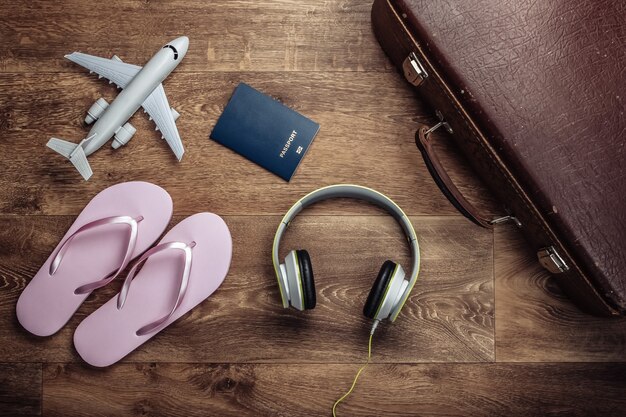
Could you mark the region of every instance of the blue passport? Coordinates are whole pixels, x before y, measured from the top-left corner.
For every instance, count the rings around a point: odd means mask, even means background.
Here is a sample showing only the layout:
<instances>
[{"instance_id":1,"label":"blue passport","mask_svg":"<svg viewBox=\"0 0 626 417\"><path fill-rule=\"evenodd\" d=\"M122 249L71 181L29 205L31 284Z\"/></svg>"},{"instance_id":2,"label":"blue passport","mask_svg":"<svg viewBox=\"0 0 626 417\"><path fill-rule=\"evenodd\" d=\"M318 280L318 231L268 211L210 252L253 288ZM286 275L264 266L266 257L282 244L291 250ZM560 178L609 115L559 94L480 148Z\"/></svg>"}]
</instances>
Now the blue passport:
<instances>
[{"instance_id":1,"label":"blue passport","mask_svg":"<svg viewBox=\"0 0 626 417\"><path fill-rule=\"evenodd\" d=\"M240 83L236 88L229 102L210 135L211 139L231 149L287 181L289 181L306 153L319 129L320 125L244 83Z\"/></svg>"}]
</instances>

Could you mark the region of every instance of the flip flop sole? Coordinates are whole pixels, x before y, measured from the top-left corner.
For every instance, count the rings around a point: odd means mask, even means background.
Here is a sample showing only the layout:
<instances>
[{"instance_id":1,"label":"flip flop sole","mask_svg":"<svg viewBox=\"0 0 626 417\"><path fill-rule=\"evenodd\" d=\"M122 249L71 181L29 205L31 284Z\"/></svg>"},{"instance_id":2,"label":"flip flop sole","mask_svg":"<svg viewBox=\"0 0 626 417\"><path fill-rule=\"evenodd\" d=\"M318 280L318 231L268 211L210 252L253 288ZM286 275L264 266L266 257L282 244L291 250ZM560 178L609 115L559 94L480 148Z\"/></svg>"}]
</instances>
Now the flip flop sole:
<instances>
[{"instance_id":1,"label":"flip flop sole","mask_svg":"<svg viewBox=\"0 0 626 417\"><path fill-rule=\"evenodd\" d=\"M171 317L153 332L143 335L137 335L137 331L144 326L168 314L175 302L184 266L184 255L179 251L170 251L159 253L148 259L131 283L125 303L120 310L117 306L117 295L81 322L74 335L74 345L80 356L89 364L99 367L108 366L120 360L162 330L206 299L219 287L225 278L229 269L232 255L232 239L226 223L217 215L210 213L199 213L185 219L171 229L163 238L159 244L169 242L195 243L192 252L192 261L187 290L182 301Z\"/></svg>"},{"instance_id":2,"label":"flip flop sole","mask_svg":"<svg viewBox=\"0 0 626 417\"><path fill-rule=\"evenodd\" d=\"M62 262L54 274L50 275L50 266L55 256L56 250L52 252L48 259L22 292L15 307L19 323L29 332L39 336L48 336L55 333L64 326L90 293L76 294L75 290L83 285L98 281L116 270L121 265L127 247L129 227L123 224L114 224L100 227L80 233L69 243ZM144 217L138 224L136 244L130 258L138 256L151 246L164 231L171 218L172 212L172 199L165 190L153 184L144 182L128 182L118 184L103 190L92 199L78 216L59 244L64 241L81 227L93 221L109 217L117 216Z\"/></svg>"}]
</instances>

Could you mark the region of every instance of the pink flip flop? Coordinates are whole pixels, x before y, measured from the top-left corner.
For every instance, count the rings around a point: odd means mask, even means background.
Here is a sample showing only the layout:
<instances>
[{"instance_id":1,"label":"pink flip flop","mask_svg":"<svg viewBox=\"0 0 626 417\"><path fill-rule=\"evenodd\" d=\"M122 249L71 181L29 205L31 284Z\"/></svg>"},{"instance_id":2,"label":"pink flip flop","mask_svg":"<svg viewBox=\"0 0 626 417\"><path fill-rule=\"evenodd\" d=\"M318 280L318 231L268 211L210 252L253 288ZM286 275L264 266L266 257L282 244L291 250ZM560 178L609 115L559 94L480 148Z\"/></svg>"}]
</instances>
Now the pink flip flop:
<instances>
[{"instance_id":1,"label":"pink flip flop","mask_svg":"<svg viewBox=\"0 0 626 417\"><path fill-rule=\"evenodd\" d=\"M150 247L164 231L172 216L172 199L165 190L153 184L142 182L127 182L112 186L102 191L91 200L79 215L56 248L21 294L16 307L17 318L25 329L38 336L52 335L62 328L92 291L109 283L126 267L129 262Z\"/></svg>"},{"instance_id":2,"label":"pink flip flop","mask_svg":"<svg viewBox=\"0 0 626 417\"><path fill-rule=\"evenodd\" d=\"M74 344L79 355L92 366L102 367L114 364L207 298L221 285L229 269L232 252L232 240L228 227L220 217L211 213L199 213L185 219L171 229L163 238L160 243L140 257L131 269L119 294L110 300L82 321L75 331ZM137 274L137 268L143 264L143 268Z\"/></svg>"}]
</instances>

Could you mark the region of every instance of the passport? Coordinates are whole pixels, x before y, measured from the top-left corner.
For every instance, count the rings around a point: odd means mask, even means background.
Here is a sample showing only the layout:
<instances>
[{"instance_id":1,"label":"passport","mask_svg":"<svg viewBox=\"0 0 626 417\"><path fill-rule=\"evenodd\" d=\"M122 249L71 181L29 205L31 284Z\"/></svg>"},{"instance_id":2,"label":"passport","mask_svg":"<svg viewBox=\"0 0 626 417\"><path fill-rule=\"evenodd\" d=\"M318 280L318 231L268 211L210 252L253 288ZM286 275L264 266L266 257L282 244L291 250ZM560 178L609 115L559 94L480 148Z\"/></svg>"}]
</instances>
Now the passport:
<instances>
[{"instance_id":1,"label":"passport","mask_svg":"<svg viewBox=\"0 0 626 417\"><path fill-rule=\"evenodd\" d=\"M306 117L244 83L240 83L235 89L230 100L216 124L210 135L211 139L231 149L287 181L290 180L311 144L319 129L319 125Z\"/></svg>"}]
</instances>

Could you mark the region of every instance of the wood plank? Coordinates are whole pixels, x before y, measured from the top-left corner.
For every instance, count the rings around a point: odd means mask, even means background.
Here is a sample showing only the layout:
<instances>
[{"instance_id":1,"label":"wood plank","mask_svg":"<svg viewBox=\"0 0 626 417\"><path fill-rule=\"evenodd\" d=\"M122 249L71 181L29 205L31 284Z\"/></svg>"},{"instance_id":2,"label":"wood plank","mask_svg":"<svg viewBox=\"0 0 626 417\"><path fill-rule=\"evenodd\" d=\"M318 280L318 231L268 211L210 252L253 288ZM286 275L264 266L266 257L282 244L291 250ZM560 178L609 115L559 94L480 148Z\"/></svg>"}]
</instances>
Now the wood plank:
<instances>
[{"instance_id":1,"label":"wood plank","mask_svg":"<svg viewBox=\"0 0 626 417\"><path fill-rule=\"evenodd\" d=\"M429 176L413 141L419 123L433 124L432 109L425 108L385 56L371 32L370 3L357 0L236 0L174 0L166 2L116 0L103 9L81 0L35 1L3 5L0 20L0 177L0 415L101 416L154 415L183 416L298 416L329 415L333 401L347 389L363 357L370 324L360 315L363 303L381 262L391 258L408 268L408 251L396 224L378 209L348 201L325 202L304 212L287 235L282 249L307 248L311 254L317 281L318 307L307 314L281 308L270 256L271 239L282 214L297 198L318 187L338 182L363 183L388 194L410 214L420 237L423 258L421 278L396 324L379 327L374 341L373 363L363 374L352 397L340 407L339 415L553 416L621 416L626 405L626 320L597 319L579 312L540 269L522 239L509 229L481 230L460 217L441 194ZM60 333L48 338L33 337L20 327L15 316L16 299L89 199L109 185L128 180L150 180L169 190L175 202L174 225L186 215L208 210L223 214L236 242L230 275L215 295L113 367L102 370L86 366L72 349L72 333L80 321L116 293L121 281L92 295ZM178 124L187 152L182 162L177 164L147 118L139 113L130 120L138 129L136 138L116 153L106 146L89 159L96 175L84 183L69 165L44 147L50 135L79 140L88 131L81 126L85 111L98 97L114 100L117 91L62 57L74 50L107 57L116 54L129 63L144 64L163 43L184 33L192 39L186 59L164 84L171 104L182 114ZM294 179L288 184L207 138L235 86L243 80L320 123L322 129ZM495 216L499 209L443 133L436 132L435 145L454 181L482 211Z\"/></svg>"},{"instance_id":2,"label":"wood plank","mask_svg":"<svg viewBox=\"0 0 626 417\"><path fill-rule=\"evenodd\" d=\"M261 71L391 71L391 65L374 39L370 21L371 2L335 0L322 2L315 0L294 0L247 2L224 0L217 1L185 0L162 2L138 2L130 0L118 0L109 6L95 10L92 3L76 0L66 0L60 4L39 0L26 3L19 3L19 7L3 6L3 13L0 19L0 72L67 71L71 66L62 56L75 50L99 56L109 57L116 54L124 60L141 66L165 43L178 36L187 35L190 39L190 47L180 71L229 71L238 70Z\"/></svg>"},{"instance_id":3,"label":"wood plank","mask_svg":"<svg viewBox=\"0 0 626 417\"><path fill-rule=\"evenodd\" d=\"M205 209L208 203L213 211L224 214L281 214L303 194L321 186L342 182L363 184L387 193L410 214L456 214L455 210L439 191L427 171L414 142L414 134L419 122L430 123L426 113L398 74L372 74L278 73L266 74L244 73L207 74L174 74L166 84L171 103L183 114L177 123L187 152L179 164L143 113L136 114L131 120L138 130L135 138L122 149L114 151L107 144L89 159L95 173L88 183L83 181L69 162L44 146L50 136L79 141L87 132L81 125L85 110L102 94L110 101L115 98L115 89L78 68L74 74L18 74L0 75L0 154L6 155L0 179L0 214L77 214L91 197L106 187L122 181L148 180L164 187L172 194L178 214L190 214ZM240 81L245 81L275 97L321 124L321 131L291 182L284 181L208 138L234 87ZM497 212L492 201L457 153L445 152L442 159L461 188L484 211ZM440 136L441 149L445 147L445 136Z\"/></svg>"},{"instance_id":4,"label":"wood plank","mask_svg":"<svg viewBox=\"0 0 626 417\"><path fill-rule=\"evenodd\" d=\"M496 228L494 250L495 262L496 314L496 340L498 361L535 361L539 362L552 361L556 362L563 361L618 361L622 362L626 360L626 318L609 318L595 317L581 312L560 290L549 274L540 267L534 254L529 250L527 244L517 232L511 228Z\"/></svg>"},{"instance_id":5,"label":"wood plank","mask_svg":"<svg viewBox=\"0 0 626 417\"><path fill-rule=\"evenodd\" d=\"M223 285L212 297L128 357L128 361L175 362L351 362L360 360L371 324L361 313L365 298L380 267L385 259L392 259L409 269L408 248L395 221L376 208L353 202L367 216L333 216L303 215L294 222L282 246L285 255L288 249L304 247L310 252L316 276L318 308L306 313L282 309L271 261L271 244L280 216L225 216L235 242L231 270ZM395 324L381 325L377 333L377 362L467 361L473 362L494 360L492 269L492 234L458 218L433 217L412 217L423 249L421 278ZM115 294L122 282L118 282L93 294L60 332L50 338L35 338L20 328L14 313L16 301L23 288L49 255L74 218L58 216L0 216L0 318L0 361L80 361L72 347L72 332L83 318ZM182 218L177 216L172 225Z\"/></svg>"},{"instance_id":6,"label":"wood plank","mask_svg":"<svg viewBox=\"0 0 626 417\"><path fill-rule=\"evenodd\" d=\"M48 364L44 370L44 413L48 416L127 416L131 415L178 416L328 416L335 399L345 391L354 376L356 365L300 364L281 365L265 364L232 365L168 364L124 364L102 371L75 364ZM362 375L352 397L338 407L338 415L433 416L498 416L622 416L626 401L625 364L418 364L413 365L370 365Z\"/></svg>"},{"instance_id":7,"label":"wood plank","mask_svg":"<svg viewBox=\"0 0 626 417\"><path fill-rule=\"evenodd\" d=\"M37 363L25 364L12 364L0 363L0 416L14 417L23 416L37 416L41 414L42 378L42 365Z\"/></svg>"}]
</instances>

